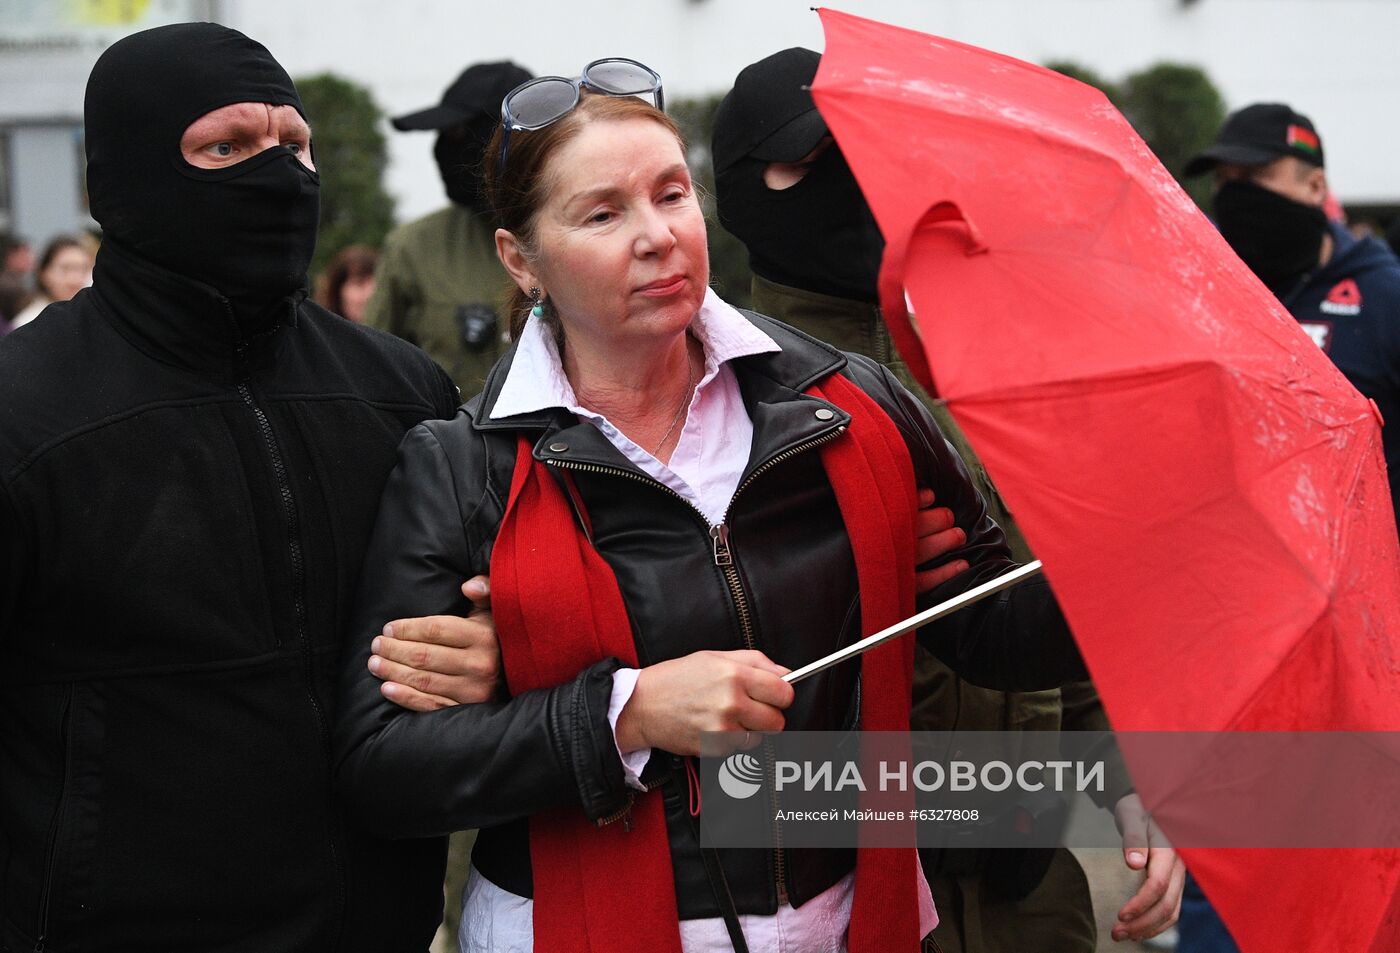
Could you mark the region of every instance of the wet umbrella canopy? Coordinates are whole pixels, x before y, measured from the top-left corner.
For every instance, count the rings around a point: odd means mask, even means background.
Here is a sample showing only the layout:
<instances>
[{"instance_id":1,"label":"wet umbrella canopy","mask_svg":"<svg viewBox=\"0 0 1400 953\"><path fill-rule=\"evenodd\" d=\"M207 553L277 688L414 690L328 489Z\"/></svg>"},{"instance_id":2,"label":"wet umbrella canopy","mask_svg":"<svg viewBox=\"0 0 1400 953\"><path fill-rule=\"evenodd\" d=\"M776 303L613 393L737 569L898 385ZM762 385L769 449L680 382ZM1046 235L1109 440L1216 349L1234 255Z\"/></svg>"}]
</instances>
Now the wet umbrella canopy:
<instances>
[{"instance_id":1,"label":"wet umbrella canopy","mask_svg":"<svg viewBox=\"0 0 1400 953\"><path fill-rule=\"evenodd\" d=\"M984 50L823 10L828 43L812 93L871 204L888 244L880 288L886 316L909 364L946 400L999 487L1056 590L1117 730L1400 730L1400 557L1375 413L1236 256L1101 93L1058 74ZM1379 851L1182 851L1245 950L1278 948L1400 949L1400 928L1386 916L1400 877L1400 853ZM917 333L904 314L905 291L917 316Z\"/></svg>"}]
</instances>

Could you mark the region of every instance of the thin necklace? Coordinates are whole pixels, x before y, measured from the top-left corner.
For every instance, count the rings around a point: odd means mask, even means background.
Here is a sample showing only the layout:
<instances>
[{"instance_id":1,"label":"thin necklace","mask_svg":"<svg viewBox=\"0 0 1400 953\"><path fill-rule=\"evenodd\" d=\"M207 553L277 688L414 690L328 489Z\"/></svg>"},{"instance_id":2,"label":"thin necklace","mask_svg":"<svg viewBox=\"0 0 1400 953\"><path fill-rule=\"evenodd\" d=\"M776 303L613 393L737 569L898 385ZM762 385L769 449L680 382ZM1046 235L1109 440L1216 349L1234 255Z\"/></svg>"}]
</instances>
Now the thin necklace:
<instances>
[{"instance_id":1,"label":"thin necklace","mask_svg":"<svg viewBox=\"0 0 1400 953\"><path fill-rule=\"evenodd\" d=\"M693 363L687 346L686 355L688 376L686 388L672 421L661 439L652 452L652 457L658 457L659 452L671 435L682 418L692 396L695 381Z\"/></svg>"}]
</instances>

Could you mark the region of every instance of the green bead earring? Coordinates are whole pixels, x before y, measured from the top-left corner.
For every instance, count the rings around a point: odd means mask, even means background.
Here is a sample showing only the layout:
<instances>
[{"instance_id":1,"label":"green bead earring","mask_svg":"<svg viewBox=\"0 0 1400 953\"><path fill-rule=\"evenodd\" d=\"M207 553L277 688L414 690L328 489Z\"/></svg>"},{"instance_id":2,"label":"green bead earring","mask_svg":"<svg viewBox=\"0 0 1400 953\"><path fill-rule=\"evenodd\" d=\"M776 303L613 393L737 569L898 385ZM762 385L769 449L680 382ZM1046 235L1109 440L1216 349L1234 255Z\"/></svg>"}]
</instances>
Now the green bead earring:
<instances>
[{"instance_id":1,"label":"green bead earring","mask_svg":"<svg viewBox=\"0 0 1400 953\"><path fill-rule=\"evenodd\" d=\"M541 294L538 288L530 288L530 296L533 300L533 306L530 312L531 316L541 320L544 316L544 306Z\"/></svg>"}]
</instances>

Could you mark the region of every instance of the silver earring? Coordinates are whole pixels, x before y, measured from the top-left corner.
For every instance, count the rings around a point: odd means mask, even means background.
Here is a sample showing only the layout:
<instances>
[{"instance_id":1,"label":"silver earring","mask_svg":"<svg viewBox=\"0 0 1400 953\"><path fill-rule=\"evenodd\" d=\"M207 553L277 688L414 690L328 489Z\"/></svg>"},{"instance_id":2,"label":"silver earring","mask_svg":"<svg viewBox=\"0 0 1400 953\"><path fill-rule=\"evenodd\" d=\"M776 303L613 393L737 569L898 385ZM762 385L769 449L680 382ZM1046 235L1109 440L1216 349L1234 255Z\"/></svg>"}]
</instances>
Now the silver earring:
<instances>
[{"instance_id":1,"label":"silver earring","mask_svg":"<svg viewBox=\"0 0 1400 953\"><path fill-rule=\"evenodd\" d=\"M544 318L544 306L539 287L532 287L528 293L533 302L533 306L530 312L531 316L537 318Z\"/></svg>"}]
</instances>

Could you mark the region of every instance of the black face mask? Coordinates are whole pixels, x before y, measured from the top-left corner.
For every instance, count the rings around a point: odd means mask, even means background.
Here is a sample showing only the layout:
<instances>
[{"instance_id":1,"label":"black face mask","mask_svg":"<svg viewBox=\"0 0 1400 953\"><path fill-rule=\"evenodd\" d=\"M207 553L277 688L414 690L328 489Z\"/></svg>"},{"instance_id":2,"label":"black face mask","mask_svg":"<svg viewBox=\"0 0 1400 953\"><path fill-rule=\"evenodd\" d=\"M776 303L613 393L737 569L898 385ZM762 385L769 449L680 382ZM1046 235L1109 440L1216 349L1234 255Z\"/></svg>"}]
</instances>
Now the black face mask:
<instances>
[{"instance_id":1,"label":"black face mask","mask_svg":"<svg viewBox=\"0 0 1400 953\"><path fill-rule=\"evenodd\" d=\"M1318 266L1324 236L1328 228L1326 215L1321 208L1302 204L1252 182L1236 180L1225 183L1217 192L1214 201L1215 218L1222 235L1243 261L1276 296L1288 293L1304 274Z\"/></svg>"},{"instance_id":2,"label":"black face mask","mask_svg":"<svg viewBox=\"0 0 1400 953\"><path fill-rule=\"evenodd\" d=\"M716 177L719 221L748 247L751 268L764 278L793 287L872 303L878 301L878 274L885 241L843 155L833 145L814 162L804 179L786 190L773 190L763 183L764 160L742 159Z\"/></svg>"},{"instance_id":3,"label":"black face mask","mask_svg":"<svg viewBox=\"0 0 1400 953\"><path fill-rule=\"evenodd\" d=\"M483 215L489 211L485 197L482 164L484 151L497 123L494 116L458 127L440 131L434 146L434 154L449 200Z\"/></svg>"},{"instance_id":4,"label":"black face mask","mask_svg":"<svg viewBox=\"0 0 1400 953\"><path fill-rule=\"evenodd\" d=\"M212 287L233 302L240 318L257 313L306 287L306 271L314 250L319 209L319 179L287 147L277 146L224 169L203 170L186 163L179 149L184 130L200 116L227 105L244 102L291 105L301 112L301 103L289 76L262 45L231 29L208 23L189 23L148 30L117 42L99 58L86 88L85 123L89 195L92 214L103 227L104 237L149 262Z\"/></svg>"}]
</instances>

